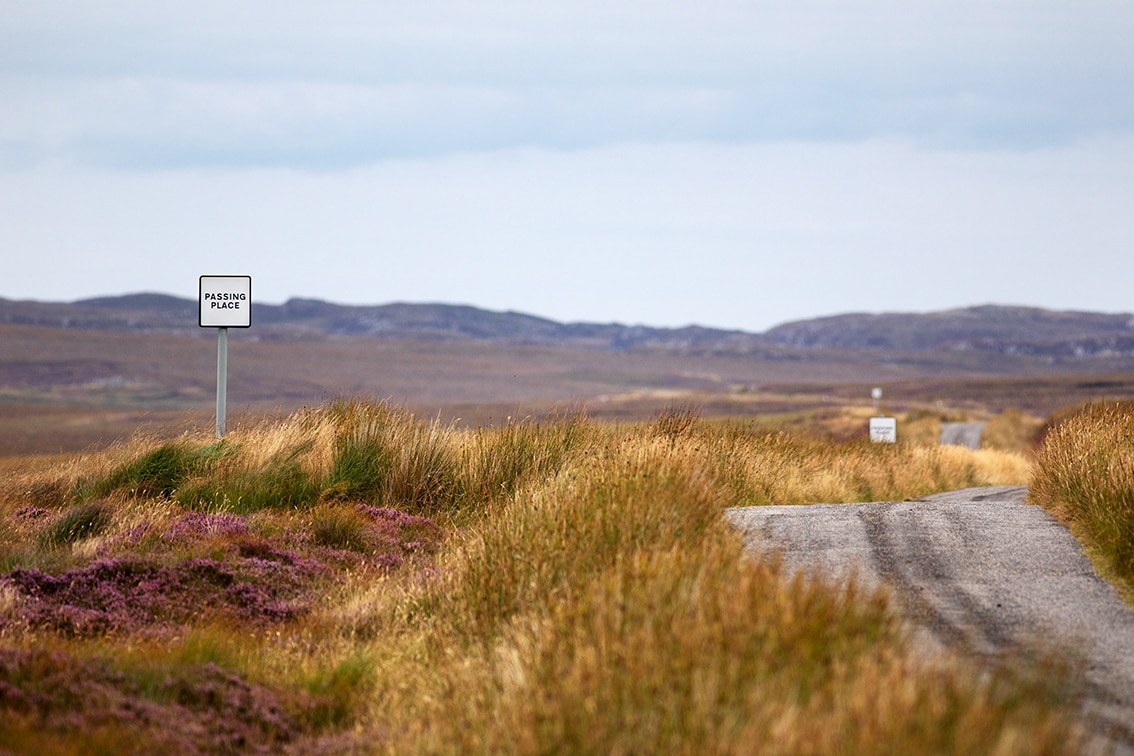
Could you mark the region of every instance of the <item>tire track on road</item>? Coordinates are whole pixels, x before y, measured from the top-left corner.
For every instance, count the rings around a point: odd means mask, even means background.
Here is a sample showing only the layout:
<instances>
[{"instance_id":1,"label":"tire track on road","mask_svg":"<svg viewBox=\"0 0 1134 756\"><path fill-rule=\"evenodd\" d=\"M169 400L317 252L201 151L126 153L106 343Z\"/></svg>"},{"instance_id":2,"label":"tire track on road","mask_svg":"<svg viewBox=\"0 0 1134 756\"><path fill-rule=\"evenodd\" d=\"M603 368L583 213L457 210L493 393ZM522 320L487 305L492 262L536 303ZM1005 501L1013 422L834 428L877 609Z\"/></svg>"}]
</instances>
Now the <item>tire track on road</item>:
<instances>
[{"instance_id":1,"label":"tire track on road","mask_svg":"<svg viewBox=\"0 0 1134 756\"><path fill-rule=\"evenodd\" d=\"M1083 718L1090 728L1117 743L1119 753L1134 754L1134 614L1120 599L1115 589L1098 576L1071 533L1040 508L1026 504L1024 487L993 487L940 494L912 501L755 507L727 510L726 517L743 532L747 546L760 553L779 552L787 571L818 572L844 582L852 576L865 586L892 587L899 610L920 629L915 636L922 642L948 646L993 662L1031 651L1065 650L1081 661L1086 700Z\"/></svg>"}]
</instances>

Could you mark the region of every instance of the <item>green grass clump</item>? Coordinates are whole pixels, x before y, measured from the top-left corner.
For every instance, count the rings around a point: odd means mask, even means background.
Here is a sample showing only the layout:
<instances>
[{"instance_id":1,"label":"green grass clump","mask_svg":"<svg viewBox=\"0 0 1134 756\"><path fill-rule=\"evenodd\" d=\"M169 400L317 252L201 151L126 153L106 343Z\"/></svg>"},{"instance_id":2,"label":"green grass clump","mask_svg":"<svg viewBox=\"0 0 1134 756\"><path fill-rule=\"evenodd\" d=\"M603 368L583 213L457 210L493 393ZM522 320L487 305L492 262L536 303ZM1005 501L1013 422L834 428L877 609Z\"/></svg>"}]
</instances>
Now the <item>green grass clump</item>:
<instances>
[{"instance_id":1,"label":"green grass clump","mask_svg":"<svg viewBox=\"0 0 1134 756\"><path fill-rule=\"evenodd\" d=\"M318 731L340 728L353 724L360 710L359 701L373 690L376 677L373 660L365 654L359 653L339 661L331 666L315 670L303 683L302 688L311 698L311 703L305 707L304 720L308 726Z\"/></svg>"},{"instance_id":2,"label":"green grass clump","mask_svg":"<svg viewBox=\"0 0 1134 756\"><path fill-rule=\"evenodd\" d=\"M101 500L78 505L68 510L41 535L41 542L50 547L57 547L100 535L110 526L113 518L113 510L106 501Z\"/></svg>"},{"instance_id":3,"label":"green grass clump","mask_svg":"<svg viewBox=\"0 0 1134 756\"><path fill-rule=\"evenodd\" d=\"M431 514L457 503L460 487L457 478L457 460L447 443L448 432L435 424L423 425L413 422L412 416L396 417L377 418L359 427L346 429L335 449L333 468L321 494L324 500L362 501L422 514Z\"/></svg>"},{"instance_id":4,"label":"green grass clump","mask_svg":"<svg viewBox=\"0 0 1134 756\"><path fill-rule=\"evenodd\" d=\"M241 468L201 477L186 483L176 494L177 501L189 508L203 510L221 510L242 513L250 513L265 509L291 509L305 507L316 501L319 487L302 468L291 452L270 460L263 466L251 469Z\"/></svg>"},{"instance_id":5,"label":"green grass clump","mask_svg":"<svg viewBox=\"0 0 1134 756\"><path fill-rule=\"evenodd\" d=\"M1125 584L1127 595L1133 595L1134 579L1134 402L1100 402L1087 405L1046 430L1042 446L1038 452L1030 492L1030 500L1042 506L1068 525L1075 534L1088 545L1088 551L1100 561L1104 572Z\"/></svg>"},{"instance_id":6,"label":"green grass clump","mask_svg":"<svg viewBox=\"0 0 1134 756\"><path fill-rule=\"evenodd\" d=\"M199 456L197 451L182 443L167 443L116 469L107 476L91 483L83 493L85 497L105 497L115 492L124 491L135 497L142 498L169 497L184 483L200 460L207 458L208 454Z\"/></svg>"}]
</instances>

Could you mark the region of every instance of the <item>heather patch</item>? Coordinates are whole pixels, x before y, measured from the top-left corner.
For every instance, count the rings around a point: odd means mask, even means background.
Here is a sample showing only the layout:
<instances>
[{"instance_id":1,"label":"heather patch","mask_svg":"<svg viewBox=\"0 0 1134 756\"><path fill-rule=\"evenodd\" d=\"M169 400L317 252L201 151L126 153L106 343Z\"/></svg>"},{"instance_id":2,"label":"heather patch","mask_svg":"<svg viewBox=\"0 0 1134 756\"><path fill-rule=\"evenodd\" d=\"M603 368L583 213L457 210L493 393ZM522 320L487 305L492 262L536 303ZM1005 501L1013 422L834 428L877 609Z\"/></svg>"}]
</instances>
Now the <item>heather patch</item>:
<instances>
[{"instance_id":1,"label":"heather patch","mask_svg":"<svg viewBox=\"0 0 1134 756\"><path fill-rule=\"evenodd\" d=\"M97 557L103 559L109 559L120 553L130 552L141 554L152 550L155 544L159 543L159 529L152 523L148 521L142 521L117 534L108 537L103 540L95 551Z\"/></svg>"},{"instance_id":2,"label":"heather patch","mask_svg":"<svg viewBox=\"0 0 1134 756\"><path fill-rule=\"evenodd\" d=\"M146 520L108 538L96 550L98 558L90 564L57 574L35 567L22 566L0 577L0 582L14 597L3 621L75 636L136 632L148 628L172 627L214 615L246 622L280 623L308 613L318 588L338 565L363 566L384 571L394 571L416 555L434 553L445 532L430 519L390 509L360 505L322 504L307 528L288 527L276 530L269 539L240 514L188 512L159 525ZM81 530L86 519L67 526L66 533ZM44 532L59 532L66 516Z\"/></svg>"},{"instance_id":3,"label":"heather patch","mask_svg":"<svg viewBox=\"0 0 1134 756\"><path fill-rule=\"evenodd\" d=\"M253 557L235 565L204 558L191 559L172 565L162 565L127 559L103 560L54 576L35 568L18 568L0 578L0 583L16 591L19 597L6 623L22 622L33 628L54 630L64 635L88 636L114 632L130 633L156 626L176 626L211 615L221 615L254 622L277 622L294 618L308 610L307 592L314 572L312 563L301 560L282 561Z\"/></svg>"},{"instance_id":4,"label":"heather patch","mask_svg":"<svg viewBox=\"0 0 1134 756\"><path fill-rule=\"evenodd\" d=\"M297 731L296 724L271 690L251 684L231 672L210 663L170 669L142 682L101 662L76 658L62 653L43 650L2 648L0 652L0 751L21 752L57 741L90 752L232 753L263 750L292 741Z\"/></svg>"},{"instance_id":5,"label":"heather patch","mask_svg":"<svg viewBox=\"0 0 1134 756\"><path fill-rule=\"evenodd\" d=\"M258 539L255 530L244 516L228 513L212 513L186 512L164 523L144 521L104 540L97 552L99 558L109 559L121 554L130 553L135 555L144 554L156 558L167 556L186 558L194 556L208 556L222 560L240 554L246 543Z\"/></svg>"},{"instance_id":6,"label":"heather patch","mask_svg":"<svg viewBox=\"0 0 1134 756\"><path fill-rule=\"evenodd\" d=\"M173 542L217 538L234 538L248 536L249 528L246 518L232 513L209 513L189 512L179 517L166 531L162 537L164 541Z\"/></svg>"},{"instance_id":7,"label":"heather patch","mask_svg":"<svg viewBox=\"0 0 1134 756\"><path fill-rule=\"evenodd\" d=\"M432 518L409 514L395 509L358 504L354 509L364 517L368 525L367 536L372 543L391 546L395 545L407 553L421 552L434 553L444 536L444 531Z\"/></svg>"},{"instance_id":8,"label":"heather patch","mask_svg":"<svg viewBox=\"0 0 1134 756\"><path fill-rule=\"evenodd\" d=\"M47 509L34 504L29 504L16 510L14 514L18 519L29 520L36 520L50 515L51 511Z\"/></svg>"},{"instance_id":9,"label":"heather patch","mask_svg":"<svg viewBox=\"0 0 1134 756\"><path fill-rule=\"evenodd\" d=\"M369 567L387 571L397 570L415 556L435 553L444 537L444 530L428 517L408 514L394 509L357 504L324 503L314 511L311 522L310 538L322 560L344 566L364 564Z\"/></svg>"}]
</instances>

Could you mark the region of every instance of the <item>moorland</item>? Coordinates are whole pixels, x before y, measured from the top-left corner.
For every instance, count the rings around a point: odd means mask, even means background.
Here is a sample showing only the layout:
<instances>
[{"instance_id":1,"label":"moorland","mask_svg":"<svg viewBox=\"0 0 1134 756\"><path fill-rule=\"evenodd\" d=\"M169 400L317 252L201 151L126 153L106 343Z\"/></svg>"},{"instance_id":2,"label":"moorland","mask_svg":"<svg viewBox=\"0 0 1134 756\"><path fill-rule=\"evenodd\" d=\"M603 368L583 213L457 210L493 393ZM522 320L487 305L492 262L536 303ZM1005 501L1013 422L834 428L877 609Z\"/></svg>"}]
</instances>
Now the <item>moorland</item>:
<instances>
[{"instance_id":1,"label":"moorland","mask_svg":"<svg viewBox=\"0 0 1134 756\"><path fill-rule=\"evenodd\" d=\"M968 486L1035 483L1035 500L1070 524L1116 585L1130 580L1133 409L1112 400L1077 408L1084 400L1129 396L1132 360L1118 336L1070 329L964 339L964 349L879 343L797 343L763 334L644 333L633 327L577 328L552 339L546 320L441 307L401 309L409 327L368 310L369 333L337 320L341 307L299 302L316 319L272 325L271 313L230 343L230 433L218 441L211 426L215 336L162 311L185 302L146 296L74 305L3 303L0 320L3 461L0 470L0 748L14 752L549 753L1077 753L1091 745L1079 715L1081 679L1072 656L1027 652L989 664L953 648L927 658L884 593L785 576L774 555L749 553L719 514L727 506L909 498ZM885 388L881 410L902 417L898 445L871 444L863 439L873 385ZM944 419L988 419L981 450L937 445L935 431ZM983 315L1015 321L1030 314L993 308Z\"/></svg>"},{"instance_id":2,"label":"moorland","mask_svg":"<svg viewBox=\"0 0 1134 756\"><path fill-rule=\"evenodd\" d=\"M863 432L865 420L842 424L847 409L871 411L871 388L883 388L883 411L896 415L983 420L1012 409L1036 420L1087 400L1134 396L1134 320L1129 316L990 306L930 314L848 315L787 324L759 334L701 328L664 329L614 324L563 324L519 313L502 313L450 305L408 304L356 307L293 299L282 305L253 305L253 328L230 330L227 410L231 419L283 415L345 395L386 399L419 415L471 426L580 408L595 419L643 420L676 401L696 404L704 417L744 417L785 424L806 424L839 436ZM216 335L196 326L196 302L153 293L70 303L0 301L0 456L78 450L124 438L140 429L174 431L207 423L214 412L216 384Z\"/></svg>"},{"instance_id":3,"label":"moorland","mask_svg":"<svg viewBox=\"0 0 1134 756\"><path fill-rule=\"evenodd\" d=\"M768 503L905 498L958 487L1027 482L1031 463L1024 453L928 444L835 441L702 419L690 408L674 407L646 423L601 422L574 415L464 429L417 418L384 402L338 400L282 418L236 427L220 442L206 433L134 439L96 452L27 459L0 484L0 748L22 753L232 753L265 751L301 753L1078 753L1093 736L1078 719L1081 679L1070 656L1022 654L991 666L953 649L926 657L884 593L786 576L772 553L752 554L720 515L723 508Z\"/></svg>"}]
</instances>

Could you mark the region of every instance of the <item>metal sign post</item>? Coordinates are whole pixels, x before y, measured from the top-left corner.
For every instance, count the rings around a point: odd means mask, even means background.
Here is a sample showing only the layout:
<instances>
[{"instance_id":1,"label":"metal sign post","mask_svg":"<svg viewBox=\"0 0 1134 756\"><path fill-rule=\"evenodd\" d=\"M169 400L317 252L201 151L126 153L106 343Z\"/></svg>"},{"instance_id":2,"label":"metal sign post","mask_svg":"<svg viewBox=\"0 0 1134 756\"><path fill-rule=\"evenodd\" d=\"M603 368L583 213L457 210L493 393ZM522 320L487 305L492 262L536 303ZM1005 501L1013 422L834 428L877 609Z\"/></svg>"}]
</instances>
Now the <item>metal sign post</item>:
<instances>
[{"instance_id":1,"label":"metal sign post","mask_svg":"<svg viewBox=\"0 0 1134 756\"><path fill-rule=\"evenodd\" d=\"M225 430L226 415L227 369L228 327L219 327L218 332L217 385L216 408L216 434L218 439L223 437Z\"/></svg>"},{"instance_id":2,"label":"metal sign post","mask_svg":"<svg viewBox=\"0 0 1134 756\"><path fill-rule=\"evenodd\" d=\"M869 423L869 432L871 441L878 443L897 443L897 423L896 418L888 418L883 415L870 418ZM881 387L874 387L871 392L874 405L875 414L879 409L879 404L883 393Z\"/></svg>"},{"instance_id":3,"label":"metal sign post","mask_svg":"<svg viewBox=\"0 0 1134 756\"><path fill-rule=\"evenodd\" d=\"M214 327L218 330L217 388L216 409L216 434L218 439L224 437L226 421L228 327L246 328L251 326L251 276L208 276L202 275L199 280L199 327Z\"/></svg>"}]
</instances>

